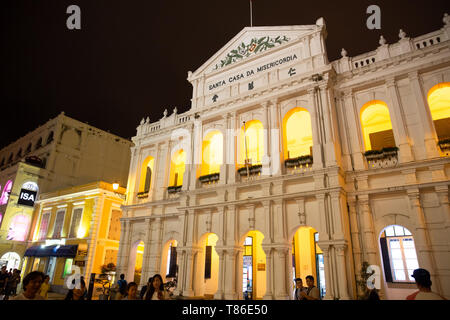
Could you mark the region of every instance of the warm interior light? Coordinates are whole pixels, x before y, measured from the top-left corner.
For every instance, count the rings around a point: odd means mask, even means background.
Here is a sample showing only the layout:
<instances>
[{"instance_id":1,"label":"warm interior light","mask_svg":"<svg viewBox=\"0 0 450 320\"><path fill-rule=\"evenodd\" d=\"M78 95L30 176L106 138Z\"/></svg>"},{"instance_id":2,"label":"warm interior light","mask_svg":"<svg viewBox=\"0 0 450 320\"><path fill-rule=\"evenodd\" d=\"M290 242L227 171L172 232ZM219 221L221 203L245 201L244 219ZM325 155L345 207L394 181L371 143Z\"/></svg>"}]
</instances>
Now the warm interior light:
<instances>
[{"instance_id":1,"label":"warm interior light","mask_svg":"<svg viewBox=\"0 0 450 320\"><path fill-rule=\"evenodd\" d=\"M365 104L361 110L361 125L362 125L364 141L366 150L379 149L382 147L391 147L395 145L395 143L392 131L392 126L387 104L381 101L375 100ZM381 142L374 146L372 142L376 142L376 134L380 135Z\"/></svg>"},{"instance_id":2,"label":"warm interior light","mask_svg":"<svg viewBox=\"0 0 450 320\"><path fill-rule=\"evenodd\" d=\"M119 183L113 183L113 190L118 190L119 186Z\"/></svg>"},{"instance_id":3,"label":"warm interior light","mask_svg":"<svg viewBox=\"0 0 450 320\"><path fill-rule=\"evenodd\" d=\"M81 225L78 229L77 233L77 237L79 238L83 238L85 235L85 230Z\"/></svg>"}]
</instances>

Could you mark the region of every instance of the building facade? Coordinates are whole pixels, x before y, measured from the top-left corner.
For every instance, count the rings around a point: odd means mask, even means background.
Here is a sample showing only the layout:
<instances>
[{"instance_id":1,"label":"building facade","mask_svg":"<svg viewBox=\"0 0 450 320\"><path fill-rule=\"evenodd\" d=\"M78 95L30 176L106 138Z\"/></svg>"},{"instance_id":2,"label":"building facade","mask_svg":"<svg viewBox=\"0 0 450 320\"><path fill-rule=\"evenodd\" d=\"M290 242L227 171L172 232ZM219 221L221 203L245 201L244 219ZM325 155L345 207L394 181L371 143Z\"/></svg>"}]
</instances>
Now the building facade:
<instances>
[{"instance_id":1,"label":"building facade","mask_svg":"<svg viewBox=\"0 0 450 320\"><path fill-rule=\"evenodd\" d=\"M117 270L131 280L136 270L142 270L141 285L157 272L165 279L177 278L176 293L186 296L211 296L217 299L288 299L292 296L293 278L313 275L324 299L357 299L364 291L359 285L365 265L375 270L383 299L402 299L417 288L410 274L419 266L430 270L434 291L450 298L450 210L449 205L450 163L448 155L450 132L450 18L446 13L441 30L411 39L400 29L398 42L389 45L382 36L376 50L351 58L343 48L341 59L329 63L325 47L326 27L322 17L313 25L302 26L245 28L195 72L188 72L188 80L193 86L191 109L183 114L165 112L159 121L142 120L133 139L126 203L123 208Z\"/></svg>"},{"instance_id":2,"label":"building facade","mask_svg":"<svg viewBox=\"0 0 450 320\"><path fill-rule=\"evenodd\" d=\"M22 264L23 255L27 247L27 240L31 240L32 236L31 227L35 210L34 203L41 194L74 186L99 181L116 182L126 187L130 157L130 148L132 142L69 117L61 113L56 117L9 145L0 150L0 264L6 264L13 269Z\"/></svg>"},{"instance_id":3,"label":"building facade","mask_svg":"<svg viewBox=\"0 0 450 320\"><path fill-rule=\"evenodd\" d=\"M105 182L97 182L42 194L36 204L36 213L31 230L32 238L24 255L25 257L21 270L26 274L31 271L39 270L50 276L51 290L63 292L66 290L65 283L67 276L72 274L72 265L78 266L85 279L90 279L90 273L101 274L110 262L116 266L120 234L120 219L122 212L120 207L124 200L125 189L120 187L114 191L113 185Z\"/></svg>"}]
</instances>

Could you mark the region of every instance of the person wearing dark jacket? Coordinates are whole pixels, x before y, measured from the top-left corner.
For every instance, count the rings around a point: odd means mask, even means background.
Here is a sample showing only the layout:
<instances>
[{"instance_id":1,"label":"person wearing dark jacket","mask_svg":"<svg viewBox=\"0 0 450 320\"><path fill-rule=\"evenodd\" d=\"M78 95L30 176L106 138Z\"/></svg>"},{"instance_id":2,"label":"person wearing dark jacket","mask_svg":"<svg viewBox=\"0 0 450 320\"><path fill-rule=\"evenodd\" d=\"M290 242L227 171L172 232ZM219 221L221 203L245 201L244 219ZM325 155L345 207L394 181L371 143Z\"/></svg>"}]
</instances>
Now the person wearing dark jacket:
<instances>
[{"instance_id":1,"label":"person wearing dark jacket","mask_svg":"<svg viewBox=\"0 0 450 320\"><path fill-rule=\"evenodd\" d=\"M152 278L151 276L148 280L147 284L141 288L140 295L141 299L144 299L145 294L147 290L150 286L150 285L152 282Z\"/></svg>"}]
</instances>

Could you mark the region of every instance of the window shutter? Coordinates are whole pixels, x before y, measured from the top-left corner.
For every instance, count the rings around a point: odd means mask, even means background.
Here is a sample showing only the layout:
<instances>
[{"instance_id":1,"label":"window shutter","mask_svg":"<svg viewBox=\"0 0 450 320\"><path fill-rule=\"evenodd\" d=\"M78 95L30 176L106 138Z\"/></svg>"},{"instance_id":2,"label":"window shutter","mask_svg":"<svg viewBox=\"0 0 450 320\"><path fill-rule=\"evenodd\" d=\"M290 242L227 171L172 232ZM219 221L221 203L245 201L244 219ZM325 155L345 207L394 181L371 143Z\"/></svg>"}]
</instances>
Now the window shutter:
<instances>
[{"instance_id":1,"label":"window shutter","mask_svg":"<svg viewBox=\"0 0 450 320\"><path fill-rule=\"evenodd\" d=\"M82 211L84 209L78 208L73 211L72 225L71 223L70 236L68 237L73 238L77 237L78 225L79 227L81 219Z\"/></svg>"},{"instance_id":2,"label":"window shutter","mask_svg":"<svg viewBox=\"0 0 450 320\"><path fill-rule=\"evenodd\" d=\"M175 277L177 272L177 263L176 258L177 260L177 254L176 247L172 245L170 254L171 254L170 262L169 273L168 277Z\"/></svg>"},{"instance_id":3,"label":"window shutter","mask_svg":"<svg viewBox=\"0 0 450 320\"><path fill-rule=\"evenodd\" d=\"M387 246L387 240L385 237L381 237L383 238L380 238L380 244L382 253L383 263L385 275L386 282L393 282L392 273L392 271L390 265L390 261L389 252Z\"/></svg>"},{"instance_id":4,"label":"window shutter","mask_svg":"<svg viewBox=\"0 0 450 320\"><path fill-rule=\"evenodd\" d=\"M204 278L206 279L210 279L211 277L211 272L212 254L212 246L206 246L205 261L205 274Z\"/></svg>"},{"instance_id":5,"label":"window shutter","mask_svg":"<svg viewBox=\"0 0 450 320\"><path fill-rule=\"evenodd\" d=\"M151 180L152 173L150 168L148 167L147 166L145 181L144 192L149 192L150 188Z\"/></svg>"},{"instance_id":6,"label":"window shutter","mask_svg":"<svg viewBox=\"0 0 450 320\"><path fill-rule=\"evenodd\" d=\"M48 224L50 216L50 213L46 213L44 214L43 214L41 223L39 233L39 237L38 235L39 240L45 240L46 236L47 236Z\"/></svg>"},{"instance_id":7,"label":"window shutter","mask_svg":"<svg viewBox=\"0 0 450 320\"><path fill-rule=\"evenodd\" d=\"M55 225L53 234L53 238L60 238L64 219L65 211L59 211L56 216Z\"/></svg>"}]
</instances>

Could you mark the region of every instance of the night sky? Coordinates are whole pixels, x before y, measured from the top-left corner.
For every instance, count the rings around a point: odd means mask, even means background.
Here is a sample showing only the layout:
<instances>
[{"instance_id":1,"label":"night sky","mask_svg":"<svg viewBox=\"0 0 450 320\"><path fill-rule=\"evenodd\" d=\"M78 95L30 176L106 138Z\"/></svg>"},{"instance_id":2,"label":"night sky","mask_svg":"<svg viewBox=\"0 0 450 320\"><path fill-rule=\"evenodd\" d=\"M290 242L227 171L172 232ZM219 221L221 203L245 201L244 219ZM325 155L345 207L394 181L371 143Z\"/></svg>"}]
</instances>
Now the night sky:
<instances>
[{"instance_id":1,"label":"night sky","mask_svg":"<svg viewBox=\"0 0 450 320\"><path fill-rule=\"evenodd\" d=\"M18 139L63 111L69 116L125 138L132 137L142 117L150 116L151 122L159 120L165 107L171 112L176 105L180 113L188 111L192 92L191 84L186 80L188 70L194 71L245 27L250 25L248 0L217 1L213 0L168 1L156 0L88 0L84 1L48 0L7 0L0 3L0 72L1 76L0 117L3 127L1 131L0 148ZM430 0L426 1L398 0L377 1L373 0L330 1L304 0L254 0L253 9L253 26L309 25L315 23L319 17L324 17L327 25L328 37L326 41L329 61L339 59L343 46L351 57L377 48L380 35L384 35L388 43L397 42L400 27L411 37L440 29L443 25L442 19L445 12L450 13L449 0ZM368 30L366 8L374 3L381 7L381 30ZM81 30L67 30L67 6L77 4L81 9Z\"/></svg>"}]
</instances>

